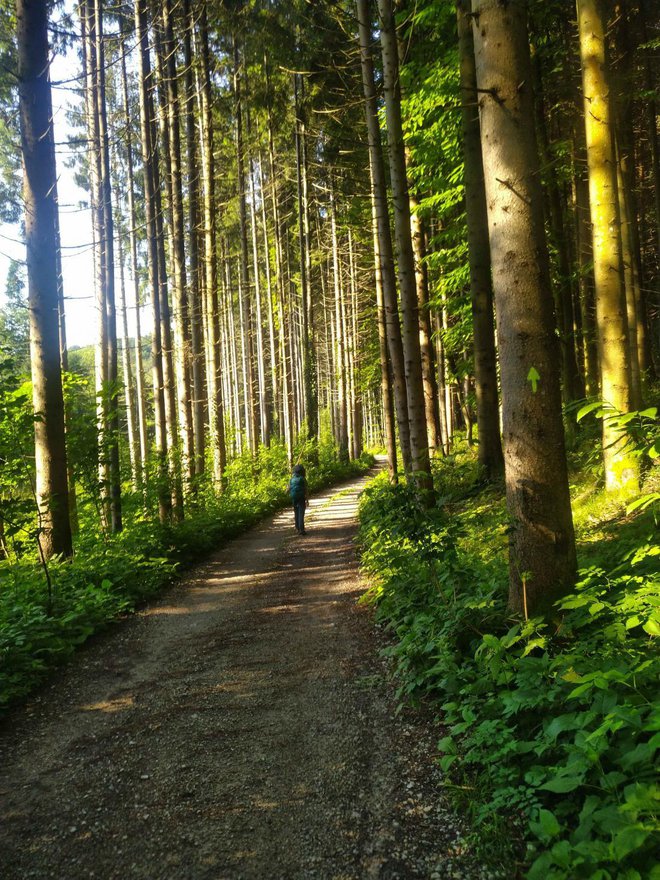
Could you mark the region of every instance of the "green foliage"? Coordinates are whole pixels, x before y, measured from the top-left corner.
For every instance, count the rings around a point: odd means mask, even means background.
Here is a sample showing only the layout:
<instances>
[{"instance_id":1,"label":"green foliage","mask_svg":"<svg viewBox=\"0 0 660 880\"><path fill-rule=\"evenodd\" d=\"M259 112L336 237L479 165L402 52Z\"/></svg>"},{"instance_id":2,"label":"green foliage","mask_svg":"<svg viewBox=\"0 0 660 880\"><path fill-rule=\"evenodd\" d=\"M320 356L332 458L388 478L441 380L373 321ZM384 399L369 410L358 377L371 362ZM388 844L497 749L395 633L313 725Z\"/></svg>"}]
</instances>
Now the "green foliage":
<instances>
[{"instance_id":1,"label":"green foliage","mask_svg":"<svg viewBox=\"0 0 660 880\"><path fill-rule=\"evenodd\" d=\"M0 363L0 520L2 527L5 554L12 548L19 550L27 543L33 542L36 535L35 506L33 487L33 447L35 418L32 409L31 383L22 381L16 373L15 362L10 358L4 358Z\"/></svg>"},{"instance_id":2,"label":"green foliage","mask_svg":"<svg viewBox=\"0 0 660 880\"><path fill-rule=\"evenodd\" d=\"M13 361L17 374L28 376L30 371L29 350L29 316L27 300L25 289L25 269L23 264L15 260L11 260L9 266L4 294L6 304L0 310L0 350L3 355L8 355Z\"/></svg>"},{"instance_id":3,"label":"green foliage","mask_svg":"<svg viewBox=\"0 0 660 880\"><path fill-rule=\"evenodd\" d=\"M401 678L400 696L433 702L441 711L448 733L440 740L441 764L465 798L481 831L507 815L519 838L526 838L530 878L639 878L651 876L659 833L658 804L660 796L653 766L660 741L660 709L656 701L660 670L656 638L660 634L658 550L651 516L603 550L593 544L574 591L558 604L550 617L523 621L511 617L506 607L507 583L501 554L493 551L504 546L506 520L502 504L492 504L493 489L479 490L476 473L463 464L457 484L451 491L451 467L439 465L446 510L434 510L425 524L409 501L406 487L392 488L379 479L365 494L361 509L362 561L375 581L370 596L395 639L388 651Z\"/></svg>"},{"instance_id":4,"label":"green foliage","mask_svg":"<svg viewBox=\"0 0 660 880\"><path fill-rule=\"evenodd\" d=\"M285 447L274 443L269 449L261 448L256 460L247 455L232 462L227 471L227 489L221 496L204 489L189 506L187 518L181 523L165 525L136 516L128 517L123 533L111 536L99 534L97 514L89 494L80 503L81 529L77 542L74 562L51 560L49 571L52 582L52 601L41 571L28 555L0 562L0 713L12 702L30 692L53 666L66 660L91 635L156 594L184 567L220 546L222 542L251 527L265 515L287 504L286 486L290 470ZM374 462L368 456L350 465L338 465L334 448L324 442L319 450L317 466L306 462L311 488L317 489L339 479L367 470ZM3 431L16 421L0 421Z\"/></svg>"}]
</instances>

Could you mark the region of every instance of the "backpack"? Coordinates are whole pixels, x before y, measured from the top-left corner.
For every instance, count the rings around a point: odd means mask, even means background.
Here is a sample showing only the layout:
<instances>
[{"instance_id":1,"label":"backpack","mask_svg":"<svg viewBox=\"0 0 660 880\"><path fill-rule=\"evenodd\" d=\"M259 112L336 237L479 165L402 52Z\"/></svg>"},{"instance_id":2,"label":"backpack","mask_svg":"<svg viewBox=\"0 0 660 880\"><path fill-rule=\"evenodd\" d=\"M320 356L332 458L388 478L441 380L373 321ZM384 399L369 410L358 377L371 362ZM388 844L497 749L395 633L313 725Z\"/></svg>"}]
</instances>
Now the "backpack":
<instances>
[{"instance_id":1,"label":"backpack","mask_svg":"<svg viewBox=\"0 0 660 880\"><path fill-rule=\"evenodd\" d=\"M289 487L290 485L290 494L292 501L297 502L305 500L306 481L304 476L295 474L291 477Z\"/></svg>"}]
</instances>

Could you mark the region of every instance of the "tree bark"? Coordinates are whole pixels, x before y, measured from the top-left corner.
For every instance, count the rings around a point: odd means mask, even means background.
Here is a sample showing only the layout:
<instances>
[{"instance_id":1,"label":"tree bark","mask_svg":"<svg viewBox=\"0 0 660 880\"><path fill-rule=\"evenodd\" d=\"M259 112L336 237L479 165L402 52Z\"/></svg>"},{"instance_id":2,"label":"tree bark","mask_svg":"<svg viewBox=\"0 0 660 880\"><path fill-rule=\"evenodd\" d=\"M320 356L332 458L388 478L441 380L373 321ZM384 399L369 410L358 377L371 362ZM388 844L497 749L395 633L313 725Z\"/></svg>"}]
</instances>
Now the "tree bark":
<instances>
[{"instance_id":1,"label":"tree bark","mask_svg":"<svg viewBox=\"0 0 660 880\"><path fill-rule=\"evenodd\" d=\"M103 19L101 0L94 0L94 15L96 20L95 41L99 137L101 152L102 184L102 201L104 232L103 248L106 293L105 297L108 347L108 439L111 529L114 534L122 530L121 483L119 445L119 380L114 266L114 234L110 166L110 141L106 103L105 70L106 65L104 48Z\"/></svg>"},{"instance_id":2,"label":"tree bark","mask_svg":"<svg viewBox=\"0 0 660 880\"><path fill-rule=\"evenodd\" d=\"M404 357L398 309L394 263L387 199L386 180L378 115L371 43L371 18L369 0L357 0L357 8L363 89L365 98L365 112L368 134L370 171L372 183L372 198L375 205L378 239L378 249L387 337L387 344L390 361L397 422L404 472L409 473L412 467L410 447L410 433Z\"/></svg>"},{"instance_id":3,"label":"tree bark","mask_svg":"<svg viewBox=\"0 0 660 880\"><path fill-rule=\"evenodd\" d=\"M170 277L177 297L177 281L175 272L173 247L167 247L166 236L171 240L173 228L170 155L170 131L167 120L166 78L162 45L162 30L159 19L161 4L151 0L152 28L155 50L155 67L157 79L158 114L152 121L153 131L152 142L157 145L157 152L164 157L163 170L165 177L165 187L161 187L161 168L158 160L153 163L152 173L154 178L156 239L159 268L159 284L161 331L164 373L165 407L170 484L172 499L172 516L175 521L181 521L184 516L184 497L181 464L181 447L179 435L180 421L178 415L177 388L177 372L175 368L175 353L172 335L172 315L170 303Z\"/></svg>"},{"instance_id":4,"label":"tree bark","mask_svg":"<svg viewBox=\"0 0 660 880\"><path fill-rule=\"evenodd\" d=\"M621 261L620 231L618 222L617 185L610 117L610 88L606 71L605 50L605 31L597 0L577 0L577 10L581 57L592 230L598 342L602 400L621 414L631 409L631 388L630 357L625 295L619 272ZM603 418L602 445L607 490L635 493L638 486L638 462L630 453L626 437L608 417Z\"/></svg>"},{"instance_id":5,"label":"tree bark","mask_svg":"<svg viewBox=\"0 0 660 880\"><path fill-rule=\"evenodd\" d=\"M140 446L140 460L141 466L140 485L146 485L146 468L149 453L144 378L140 308L139 276L137 250L134 172L130 111L129 107L128 86L124 45L123 40L120 44L122 64L122 92L126 143L129 229L129 243L131 258L131 272L133 284L133 298L136 320L135 353L137 418Z\"/></svg>"},{"instance_id":6,"label":"tree bark","mask_svg":"<svg viewBox=\"0 0 660 880\"><path fill-rule=\"evenodd\" d=\"M60 554L67 557L72 555L72 541L68 503L67 463L58 325L57 259L55 233L55 187L57 179L49 91L48 3L44 0L17 0L17 35L20 120L24 183L25 224L30 320L30 344L34 410L38 417L35 424L36 499L38 507L40 548L45 558Z\"/></svg>"},{"instance_id":7,"label":"tree bark","mask_svg":"<svg viewBox=\"0 0 660 880\"><path fill-rule=\"evenodd\" d=\"M181 435L183 440L183 469L188 489L191 488L195 474L195 449L191 400L191 345L190 314L186 265L181 150L179 121L180 107L171 0L162 0L160 8L161 13L163 58L162 64L167 154L166 159L170 213L170 251L175 308L174 317L176 347L175 360L178 414Z\"/></svg>"},{"instance_id":8,"label":"tree bark","mask_svg":"<svg viewBox=\"0 0 660 880\"><path fill-rule=\"evenodd\" d=\"M200 90L201 104L202 148L204 229L205 289L207 336L207 350L209 362L207 377L210 431L214 465L214 480L218 489L223 487L226 464L226 454L219 343L216 236L214 219L215 203L215 180L214 137L211 107L210 59L206 0L204 0L201 12L199 40L201 52L201 86Z\"/></svg>"},{"instance_id":9,"label":"tree bark","mask_svg":"<svg viewBox=\"0 0 660 880\"><path fill-rule=\"evenodd\" d=\"M576 243L579 271L580 306L581 310L585 358L585 383L588 396L595 397L599 392L599 371L596 318L595 313L595 298L593 264L593 254L588 184L583 167L587 156L583 154L575 163L574 189L575 193L576 235Z\"/></svg>"},{"instance_id":10,"label":"tree bark","mask_svg":"<svg viewBox=\"0 0 660 880\"><path fill-rule=\"evenodd\" d=\"M189 292L189 298L192 392L192 411L194 446L194 473L199 476L205 471L205 424L206 420L204 350L200 282L200 220L199 171L196 144L195 109L195 85L193 67L192 38L194 26L194 17L190 0L183 0L185 116L186 146L186 173L188 192Z\"/></svg>"},{"instance_id":11,"label":"tree bark","mask_svg":"<svg viewBox=\"0 0 660 880\"><path fill-rule=\"evenodd\" d=\"M160 522L165 522L169 519L172 504L170 495L167 463L168 455L163 359L161 327L160 290L160 272L157 237L155 180L153 170L157 158L152 123L154 117L153 94L153 78L150 60L146 0L135 0L135 25L138 48L139 96L146 223L147 261L153 319L152 342L152 370L154 401L155 443L157 462L157 490Z\"/></svg>"},{"instance_id":12,"label":"tree bark","mask_svg":"<svg viewBox=\"0 0 660 880\"><path fill-rule=\"evenodd\" d=\"M135 388L129 344L129 335L126 296L124 256L122 241L121 217L119 201L119 189L115 188L115 201L116 213L119 229L118 239L119 289L119 302L123 333L122 358L124 394L130 462L133 487L135 491L140 491L142 487L143 464L140 455L140 442L135 400Z\"/></svg>"},{"instance_id":13,"label":"tree bark","mask_svg":"<svg viewBox=\"0 0 660 880\"><path fill-rule=\"evenodd\" d=\"M96 47L96 20L94 10L94 0L85 0L79 6L82 42L83 77L85 84L85 116L87 135L91 209L94 246L94 288L96 303L96 339L94 351L97 432L98 442L98 481L100 489L100 509L103 529L109 530L111 517L110 506L109 415L108 409L109 371L106 272L105 262L107 255L104 245L106 234L104 222L102 148L99 121L99 98Z\"/></svg>"},{"instance_id":14,"label":"tree bark","mask_svg":"<svg viewBox=\"0 0 660 880\"><path fill-rule=\"evenodd\" d=\"M533 124L533 101L525 4L510 4L501 0L477 0L474 5L474 39L485 183L503 398L502 413L507 504L511 520L509 551L510 592L508 601L513 610L531 615L547 607L573 585L576 572L576 558L562 420L558 365L549 269L544 230L538 156Z\"/></svg>"},{"instance_id":15,"label":"tree bark","mask_svg":"<svg viewBox=\"0 0 660 880\"><path fill-rule=\"evenodd\" d=\"M240 271L241 288L240 311L244 358L246 406L246 423L248 442L252 455L256 454L258 447L258 408L255 391L254 372L254 351L253 326L247 231L246 189L244 165L242 86L241 58L237 38L233 37L233 58L234 62L233 77L235 108L235 131L239 208L239 228L241 252Z\"/></svg>"},{"instance_id":16,"label":"tree bark","mask_svg":"<svg viewBox=\"0 0 660 880\"><path fill-rule=\"evenodd\" d=\"M385 94L391 185L394 210L395 233L403 331L403 344L405 363L411 457L415 481L426 501L431 501L432 483L426 424L419 335L419 318L414 259L410 229L410 209L401 118L398 52L392 5L392 0L378 0Z\"/></svg>"},{"instance_id":17,"label":"tree bark","mask_svg":"<svg viewBox=\"0 0 660 880\"><path fill-rule=\"evenodd\" d=\"M576 357L572 310L571 268L568 250L568 237L560 190L555 175L551 169L545 189L547 201L547 218L550 234L557 256L557 280L555 286L555 310L556 324L559 336L561 361L561 385L563 401L568 404L584 396L584 390L581 386ZM545 106L539 56L536 56L533 63L535 98L535 105L541 165L549 168L552 161L549 139L547 131L547 115ZM572 429L572 422L567 422L567 432Z\"/></svg>"},{"instance_id":18,"label":"tree bark","mask_svg":"<svg viewBox=\"0 0 660 880\"><path fill-rule=\"evenodd\" d=\"M307 439L316 440L318 433L318 403L315 379L315 360L313 333L311 291L311 266L307 172L306 130L302 106L302 87L300 74L293 75L296 122L295 131L297 196L298 212L298 232L300 256L301 294L301 311L303 392L307 419Z\"/></svg>"},{"instance_id":19,"label":"tree bark","mask_svg":"<svg viewBox=\"0 0 660 880\"><path fill-rule=\"evenodd\" d=\"M348 441L348 423L347 412L345 358L344 350L346 342L342 329L342 309L343 289L340 265L336 213L336 205L334 195L331 191L331 203L330 207L331 223L334 296L335 318L335 377L337 385L338 405L337 444L341 461L348 461L349 456Z\"/></svg>"},{"instance_id":20,"label":"tree bark","mask_svg":"<svg viewBox=\"0 0 660 880\"><path fill-rule=\"evenodd\" d=\"M504 464L500 432L495 337L488 223L479 123L473 39L471 21L471 0L457 0L457 10L461 89L465 200L467 225L473 336L474 365L478 436L478 459L490 479L502 475Z\"/></svg>"}]
</instances>

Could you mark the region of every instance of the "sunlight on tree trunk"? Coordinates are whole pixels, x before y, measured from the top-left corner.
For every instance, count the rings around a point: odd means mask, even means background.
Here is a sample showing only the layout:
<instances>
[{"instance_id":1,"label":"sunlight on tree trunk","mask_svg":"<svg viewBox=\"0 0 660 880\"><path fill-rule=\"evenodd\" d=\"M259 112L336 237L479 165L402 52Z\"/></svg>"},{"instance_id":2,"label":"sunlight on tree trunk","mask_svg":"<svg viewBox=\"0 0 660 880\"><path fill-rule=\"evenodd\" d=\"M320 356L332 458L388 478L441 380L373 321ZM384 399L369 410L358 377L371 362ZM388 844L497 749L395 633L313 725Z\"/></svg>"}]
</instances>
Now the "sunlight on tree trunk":
<instances>
[{"instance_id":1,"label":"sunlight on tree trunk","mask_svg":"<svg viewBox=\"0 0 660 880\"><path fill-rule=\"evenodd\" d=\"M602 400L618 413L627 413L631 408L630 352L625 294L620 278L621 249L618 216L616 171L612 146L612 135L610 119L610 93L605 56L605 32L597 0L577 0L577 6L584 99L590 201L593 236L593 252ZM602 443L607 489L633 495L638 489L638 461L631 455L626 434L617 427L612 419L604 417Z\"/></svg>"}]
</instances>

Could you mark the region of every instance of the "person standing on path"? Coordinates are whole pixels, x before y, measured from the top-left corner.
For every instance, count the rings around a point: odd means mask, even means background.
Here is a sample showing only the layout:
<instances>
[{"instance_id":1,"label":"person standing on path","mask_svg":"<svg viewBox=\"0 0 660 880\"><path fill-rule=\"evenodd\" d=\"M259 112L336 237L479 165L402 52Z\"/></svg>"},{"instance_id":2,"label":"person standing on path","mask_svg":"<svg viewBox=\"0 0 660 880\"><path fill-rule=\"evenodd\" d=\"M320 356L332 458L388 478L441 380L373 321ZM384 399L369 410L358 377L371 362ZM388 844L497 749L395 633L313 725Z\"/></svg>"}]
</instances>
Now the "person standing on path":
<instances>
[{"instance_id":1,"label":"person standing on path","mask_svg":"<svg viewBox=\"0 0 660 880\"><path fill-rule=\"evenodd\" d=\"M297 532L302 535L306 533L304 524L305 510L308 505L308 485L306 479L305 469L302 465L298 464L294 466L287 490L293 503L294 511L295 527Z\"/></svg>"}]
</instances>

